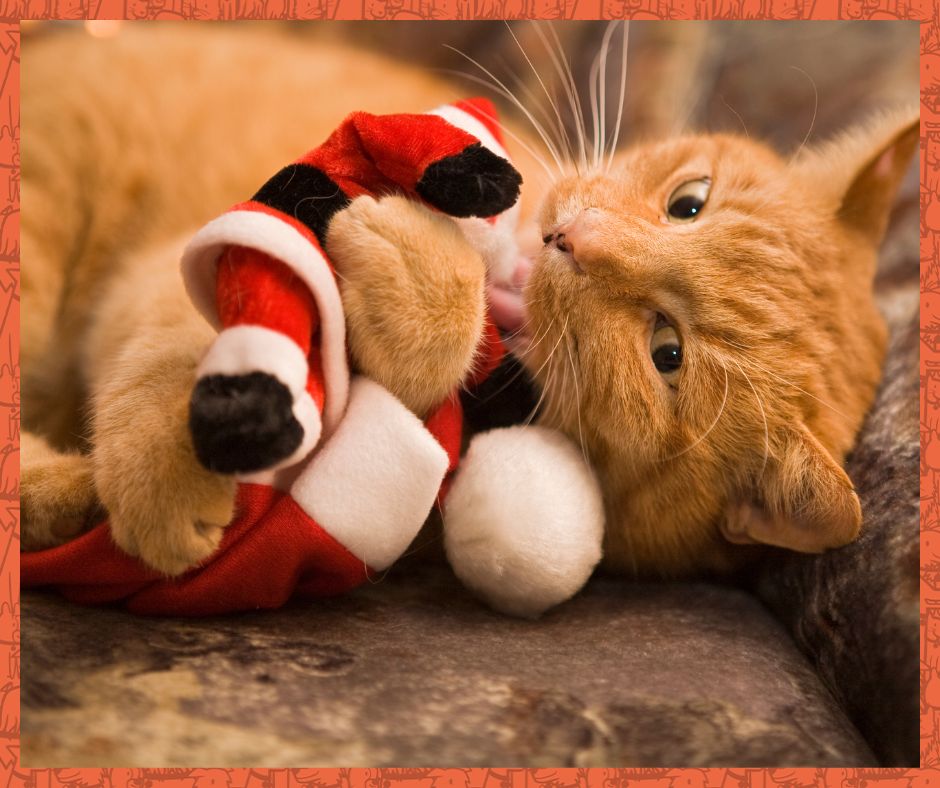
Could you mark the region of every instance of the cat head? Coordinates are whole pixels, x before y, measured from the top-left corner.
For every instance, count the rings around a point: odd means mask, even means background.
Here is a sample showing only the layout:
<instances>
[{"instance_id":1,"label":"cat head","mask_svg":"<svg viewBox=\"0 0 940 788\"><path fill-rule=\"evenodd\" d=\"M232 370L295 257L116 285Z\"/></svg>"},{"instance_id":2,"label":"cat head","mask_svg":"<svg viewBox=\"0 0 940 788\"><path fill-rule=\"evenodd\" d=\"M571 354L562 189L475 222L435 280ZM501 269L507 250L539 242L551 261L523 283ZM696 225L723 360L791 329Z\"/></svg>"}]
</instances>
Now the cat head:
<instances>
[{"instance_id":1,"label":"cat head","mask_svg":"<svg viewBox=\"0 0 940 788\"><path fill-rule=\"evenodd\" d=\"M724 566L730 559L727 543L761 543L812 552L850 542L861 523L859 501L841 465L877 388L886 335L871 292L876 256L895 194L920 137L915 112L883 116L827 144L784 158L757 141L729 135L696 135L638 145L620 155L608 172L570 176L556 183L544 202L539 219L544 243L526 290L531 340L523 359L543 391L541 422L561 429L582 445L602 477L608 508L607 560L626 567L682 571L704 565Z\"/></svg>"}]
</instances>

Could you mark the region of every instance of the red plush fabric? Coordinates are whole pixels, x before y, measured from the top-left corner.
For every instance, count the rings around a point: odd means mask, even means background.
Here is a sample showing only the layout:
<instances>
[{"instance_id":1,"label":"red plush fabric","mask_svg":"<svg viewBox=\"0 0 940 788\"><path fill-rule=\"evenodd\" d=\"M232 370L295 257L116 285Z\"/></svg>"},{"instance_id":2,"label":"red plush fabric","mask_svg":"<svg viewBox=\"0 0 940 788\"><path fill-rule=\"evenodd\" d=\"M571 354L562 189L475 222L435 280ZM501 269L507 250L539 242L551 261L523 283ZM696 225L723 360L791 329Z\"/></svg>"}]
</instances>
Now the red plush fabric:
<instances>
[{"instance_id":1,"label":"red plush fabric","mask_svg":"<svg viewBox=\"0 0 940 788\"><path fill-rule=\"evenodd\" d=\"M225 250L219 260L217 275L217 302L221 327L226 328L242 325L263 326L287 336L299 346L308 360L308 371L306 389L322 413L325 395L318 339L319 320L315 302L309 289L290 267L259 250L233 245Z\"/></svg>"},{"instance_id":2,"label":"red plush fabric","mask_svg":"<svg viewBox=\"0 0 940 788\"><path fill-rule=\"evenodd\" d=\"M221 327L226 328L238 325L261 325L282 333L294 341L307 355L310 351L313 337L319 323L315 301L309 289L289 266L258 250L233 245L224 251L218 263L217 280L217 300Z\"/></svg>"},{"instance_id":3,"label":"red plush fabric","mask_svg":"<svg viewBox=\"0 0 940 788\"><path fill-rule=\"evenodd\" d=\"M206 563L176 579L166 579L119 549L111 539L107 520L77 539L56 548L21 555L21 580L23 587L52 587L77 604L92 605L119 603L132 612L143 615L205 616L245 610L280 607L294 594L311 597L333 596L352 589L369 579L371 570L325 531L298 506L290 496L263 484L240 484L236 517L226 530L220 548ZM439 495L441 501L459 457L461 436L461 407L456 396L443 404L425 423L447 452L450 470Z\"/></svg>"},{"instance_id":4,"label":"red plush fabric","mask_svg":"<svg viewBox=\"0 0 940 788\"><path fill-rule=\"evenodd\" d=\"M460 152L477 141L473 136L456 128L437 116L421 114L409 114L377 116L366 113L352 113L323 144L297 161L315 167L328 174L350 198L365 194L378 194L403 191L415 197L415 187L430 163Z\"/></svg>"}]
</instances>

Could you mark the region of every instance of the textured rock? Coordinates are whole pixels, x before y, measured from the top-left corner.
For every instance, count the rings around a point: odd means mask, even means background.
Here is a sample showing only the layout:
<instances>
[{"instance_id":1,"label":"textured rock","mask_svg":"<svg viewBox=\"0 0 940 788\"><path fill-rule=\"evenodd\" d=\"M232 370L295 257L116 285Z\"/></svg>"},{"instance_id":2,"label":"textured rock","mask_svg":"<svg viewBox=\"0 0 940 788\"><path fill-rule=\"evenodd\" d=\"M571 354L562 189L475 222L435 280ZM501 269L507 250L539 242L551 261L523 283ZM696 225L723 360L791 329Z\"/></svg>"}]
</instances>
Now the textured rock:
<instances>
[{"instance_id":1,"label":"textured rock","mask_svg":"<svg viewBox=\"0 0 940 788\"><path fill-rule=\"evenodd\" d=\"M789 626L800 645L811 654L823 680L827 682L886 766L916 766L919 762L919 504L918 471L920 447L918 413L918 336L915 316L908 328L895 335L881 392L847 467L860 495L864 517L862 536L850 546L818 556L779 554L766 568L760 584L761 595Z\"/></svg>"},{"instance_id":2,"label":"textured rock","mask_svg":"<svg viewBox=\"0 0 940 788\"><path fill-rule=\"evenodd\" d=\"M407 566L372 587L327 603L297 603L279 611L200 621L140 619L117 611L74 609L55 597L27 592L23 598L23 763L30 765L320 765L553 766L862 765L875 763L873 756L784 631L752 597L735 590L703 585L633 586L606 579L594 580L585 594L536 622L517 621L488 611L468 595L442 566Z\"/></svg>"}]
</instances>

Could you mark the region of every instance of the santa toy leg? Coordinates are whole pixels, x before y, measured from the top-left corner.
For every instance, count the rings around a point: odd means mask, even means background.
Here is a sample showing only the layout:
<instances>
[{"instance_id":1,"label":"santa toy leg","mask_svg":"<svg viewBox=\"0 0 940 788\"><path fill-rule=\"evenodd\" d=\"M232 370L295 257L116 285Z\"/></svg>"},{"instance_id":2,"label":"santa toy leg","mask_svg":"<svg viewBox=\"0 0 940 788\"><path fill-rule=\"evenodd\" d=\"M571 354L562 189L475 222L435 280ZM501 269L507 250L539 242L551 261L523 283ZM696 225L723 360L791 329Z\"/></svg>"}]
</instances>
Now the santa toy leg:
<instances>
[{"instance_id":1,"label":"santa toy leg","mask_svg":"<svg viewBox=\"0 0 940 788\"><path fill-rule=\"evenodd\" d=\"M587 581L601 557L604 520L603 502L599 482L575 445L559 432L542 427L518 426L477 434L461 464L444 506L444 543L448 559L457 576L495 609L514 615L533 618L574 595Z\"/></svg>"},{"instance_id":2,"label":"santa toy leg","mask_svg":"<svg viewBox=\"0 0 940 788\"><path fill-rule=\"evenodd\" d=\"M307 285L287 265L256 249L231 245L219 258L217 280L217 308L222 330L197 370L197 383L191 399L190 426L197 457L206 468L223 473L245 473L291 464L308 453L320 437L324 392L318 349L312 344L319 323L316 303Z\"/></svg>"}]
</instances>

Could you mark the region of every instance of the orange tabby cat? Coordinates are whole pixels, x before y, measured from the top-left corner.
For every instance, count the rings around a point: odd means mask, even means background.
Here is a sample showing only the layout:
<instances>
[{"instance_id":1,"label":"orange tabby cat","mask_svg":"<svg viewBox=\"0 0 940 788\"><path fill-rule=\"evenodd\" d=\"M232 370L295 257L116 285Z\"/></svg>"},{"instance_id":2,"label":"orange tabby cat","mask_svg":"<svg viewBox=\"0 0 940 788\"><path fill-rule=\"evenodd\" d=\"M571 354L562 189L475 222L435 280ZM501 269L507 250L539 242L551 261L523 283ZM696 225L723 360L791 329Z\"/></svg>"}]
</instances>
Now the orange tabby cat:
<instances>
[{"instance_id":1,"label":"orange tabby cat","mask_svg":"<svg viewBox=\"0 0 940 788\"><path fill-rule=\"evenodd\" d=\"M558 183L545 201L540 218L546 242L529 284L527 298L535 343L523 357L547 390L543 421L582 441L603 485L607 511L605 559L613 568L672 575L702 568L725 571L748 554L735 545L764 543L812 553L845 544L857 536L861 523L860 503L841 465L855 438L879 380L887 334L871 293L877 253L897 186L918 143L919 125L914 110L883 117L816 150L804 150L788 162L760 143L734 136L692 136L634 148L619 156L609 174L570 178Z\"/></svg>"},{"instance_id":2,"label":"orange tabby cat","mask_svg":"<svg viewBox=\"0 0 940 788\"><path fill-rule=\"evenodd\" d=\"M859 503L841 466L875 392L886 337L870 291L877 249L895 189L918 139L914 114L887 117L832 144L785 161L765 146L737 137L697 136L638 146L618 157L610 171L573 175L538 195L539 170L522 149L513 151L532 197L543 198L539 224L545 240L526 291L530 342L521 354L545 392L542 420L580 442L602 481L607 509L606 562L617 569L665 574L732 567L753 541L812 551L847 543L859 532ZM187 233L252 191L283 163L318 141L350 110L419 111L455 98L455 91L403 66L335 47L309 48L261 34L149 27L107 42L67 39L23 46L23 286L23 548L32 549L59 542L84 527L97 500L108 510L117 543L163 572L179 573L211 554L232 511L233 483L198 466L185 425L195 365L212 336L185 299L175 266ZM352 358L417 412L460 380L469 361L451 363L468 338L442 333L435 301L443 296L475 326L483 275L479 258L445 221L406 201L365 202L331 230L330 250L341 274L344 299L366 305L348 314ZM400 303L418 304L406 333L428 349L402 360L397 341L370 328ZM381 246L383 264L405 270L375 298L381 266L358 264ZM87 433L90 454L62 453ZM90 433L77 417L85 408L91 417ZM342 80L342 92L315 89ZM436 295L420 297L433 277Z\"/></svg>"}]
</instances>

